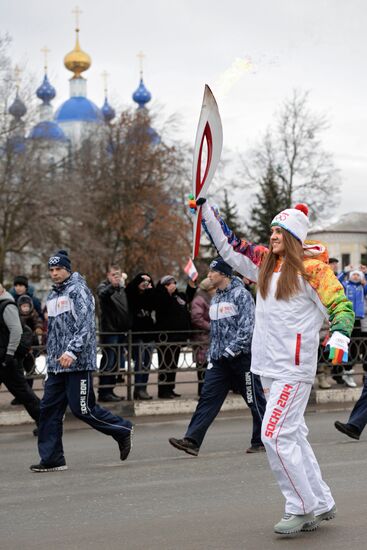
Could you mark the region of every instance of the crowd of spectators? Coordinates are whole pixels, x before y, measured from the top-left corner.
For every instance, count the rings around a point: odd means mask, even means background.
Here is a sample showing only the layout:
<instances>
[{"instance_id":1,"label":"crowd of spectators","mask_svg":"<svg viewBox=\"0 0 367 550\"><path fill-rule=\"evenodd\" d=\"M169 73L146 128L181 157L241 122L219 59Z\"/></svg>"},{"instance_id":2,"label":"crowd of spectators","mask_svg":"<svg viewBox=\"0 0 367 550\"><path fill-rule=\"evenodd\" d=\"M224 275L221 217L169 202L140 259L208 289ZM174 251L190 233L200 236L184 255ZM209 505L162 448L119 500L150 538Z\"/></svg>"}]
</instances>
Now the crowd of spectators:
<instances>
[{"instance_id":1,"label":"crowd of spectators","mask_svg":"<svg viewBox=\"0 0 367 550\"><path fill-rule=\"evenodd\" d=\"M192 346L193 362L197 366L198 389L196 393L200 396L208 360L208 352L210 333L209 309L211 300L216 291L209 279L205 278L197 284L189 278L185 291L179 291L175 277L169 274L160 278L156 285L148 272L140 272L130 281L119 265L110 265L106 272L106 278L97 286L96 299L99 325L99 340L101 347L100 374L98 384L98 400L104 402L113 402L125 399L114 391L116 384L124 381L127 359L133 362L133 396L135 400L152 400L148 383L154 352L157 352L158 372L158 398L173 399L180 396L175 387L176 375L183 346L189 339ZM332 367L327 360L319 362L317 377L319 388L328 390L333 382L340 386L357 387L353 365L362 362L363 370L367 372L367 269L365 265L354 266L350 265L339 271L338 259L330 257L329 264L344 287L346 295L353 305L356 318L351 349L351 360L349 365ZM14 277L13 286L9 291L17 305L22 326L27 327L29 348L22 361L22 367L27 375L34 373L36 357L40 354L40 346L45 345L47 336L47 313L25 275ZM243 280L243 285L255 295L255 289L249 280ZM322 341L328 339L328 327L326 323L320 336ZM128 331L133 335L130 345L132 357L128 357ZM33 381L31 375L26 380L31 388ZM15 397L11 404L19 404L19 400Z\"/></svg>"}]
</instances>

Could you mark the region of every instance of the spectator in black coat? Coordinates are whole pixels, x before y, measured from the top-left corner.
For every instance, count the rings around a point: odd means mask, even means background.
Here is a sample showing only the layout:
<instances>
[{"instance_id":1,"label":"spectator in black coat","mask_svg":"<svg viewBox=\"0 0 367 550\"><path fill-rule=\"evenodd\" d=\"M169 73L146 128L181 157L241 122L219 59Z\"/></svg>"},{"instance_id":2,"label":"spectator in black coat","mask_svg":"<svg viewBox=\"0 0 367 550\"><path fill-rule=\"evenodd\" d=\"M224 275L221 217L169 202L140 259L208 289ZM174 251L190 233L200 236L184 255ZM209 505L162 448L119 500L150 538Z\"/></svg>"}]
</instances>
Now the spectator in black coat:
<instances>
[{"instance_id":1,"label":"spectator in black coat","mask_svg":"<svg viewBox=\"0 0 367 550\"><path fill-rule=\"evenodd\" d=\"M132 317L133 345L132 354L134 362L135 378L134 399L147 400L152 399L147 390L147 384L151 365L154 346L154 336L155 324L153 314L155 307L155 291L151 276L145 272L141 272L127 285L126 292L128 300L129 310Z\"/></svg>"},{"instance_id":2,"label":"spectator in black coat","mask_svg":"<svg viewBox=\"0 0 367 550\"><path fill-rule=\"evenodd\" d=\"M126 344L126 332L131 328L131 320L129 312L127 298L124 286L124 278L120 266L111 265L107 271L107 278L98 285L97 292L99 301L100 317L100 330L101 334L100 341L104 344L119 344L117 347L105 347L99 370L106 373L106 375L101 375L99 381L98 400L104 402L120 401L121 397L117 396L113 391L116 380L116 376L108 374L119 369L122 371L125 367L125 349L121 344Z\"/></svg>"},{"instance_id":3,"label":"spectator in black coat","mask_svg":"<svg viewBox=\"0 0 367 550\"><path fill-rule=\"evenodd\" d=\"M188 305L193 299L196 289L195 284L190 279L185 293L178 292L175 278L170 275L165 275L158 283L156 289L156 328L160 333L158 337L158 341L159 377L158 396L161 398L168 398L170 399L181 396L175 392L175 381L179 358L182 345L189 337L190 329L190 315Z\"/></svg>"}]
</instances>

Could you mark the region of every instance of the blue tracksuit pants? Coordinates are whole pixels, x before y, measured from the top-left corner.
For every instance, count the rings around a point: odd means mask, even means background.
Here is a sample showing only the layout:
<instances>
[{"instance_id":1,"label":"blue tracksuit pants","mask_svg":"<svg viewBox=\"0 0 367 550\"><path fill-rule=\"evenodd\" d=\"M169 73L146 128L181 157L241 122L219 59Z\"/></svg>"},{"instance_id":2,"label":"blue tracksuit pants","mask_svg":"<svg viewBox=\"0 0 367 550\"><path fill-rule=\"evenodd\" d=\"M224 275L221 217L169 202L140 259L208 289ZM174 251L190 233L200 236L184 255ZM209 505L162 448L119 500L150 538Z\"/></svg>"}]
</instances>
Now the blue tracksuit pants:
<instances>
[{"instance_id":1,"label":"blue tracksuit pants","mask_svg":"<svg viewBox=\"0 0 367 550\"><path fill-rule=\"evenodd\" d=\"M96 404L93 386L92 371L78 371L69 373L50 373L45 383L44 395L41 401L40 412L38 446L42 464L59 464L64 458L64 454L62 441L63 425L63 418L68 404L75 416L97 430L118 440L125 438L132 429L131 423L103 408Z\"/></svg>"},{"instance_id":2,"label":"blue tracksuit pants","mask_svg":"<svg viewBox=\"0 0 367 550\"><path fill-rule=\"evenodd\" d=\"M365 427L367 423L367 374L364 378L364 384L361 396L356 403L351 413L349 418L348 423L352 425L358 429L360 433L362 432Z\"/></svg>"},{"instance_id":3,"label":"blue tracksuit pants","mask_svg":"<svg viewBox=\"0 0 367 550\"><path fill-rule=\"evenodd\" d=\"M240 393L251 410L253 421L253 430L252 434L251 445L256 446L262 445L261 436L261 425L266 406L266 402L259 377L250 372L251 354L242 354L230 361L212 360L212 367L208 366L205 376L204 384L197 407L191 420L188 428L185 437L191 439L200 447L207 431L219 412L228 393L231 389Z\"/></svg>"}]
</instances>

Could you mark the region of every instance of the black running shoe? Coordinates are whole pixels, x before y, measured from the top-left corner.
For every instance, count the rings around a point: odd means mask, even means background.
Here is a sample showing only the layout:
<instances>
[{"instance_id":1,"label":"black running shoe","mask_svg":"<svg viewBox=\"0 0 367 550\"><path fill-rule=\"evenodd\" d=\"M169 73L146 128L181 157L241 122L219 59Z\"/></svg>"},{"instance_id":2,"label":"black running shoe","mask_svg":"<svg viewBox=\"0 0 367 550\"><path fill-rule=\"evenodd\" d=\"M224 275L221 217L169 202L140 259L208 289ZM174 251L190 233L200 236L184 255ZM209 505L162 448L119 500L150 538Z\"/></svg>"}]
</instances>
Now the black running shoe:
<instances>
[{"instance_id":1,"label":"black running shoe","mask_svg":"<svg viewBox=\"0 0 367 550\"><path fill-rule=\"evenodd\" d=\"M336 421L334 424L335 428L339 431L343 433L351 438L358 440L360 439L360 433L358 429L354 426L350 424L346 423L345 424L340 422L341 421Z\"/></svg>"},{"instance_id":2,"label":"black running shoe","mask_svg":"<svg viewBox=\"0 0 367 550\"><path fill-rule=\"evenodd\" d=\"M181 450L193 456L198 456L199 452L199 448L196 443L195 443L191 440L186 438L180 439L173 438L169 438L169 443L174 447L179 450Z\"/></svg>"},{"instance_id":3,"label":"black running shoe","mask_svg":"<svg viewBox=\"0 0 367 550\"><path fill-rule=\"evenodd\" d=\"M120 452L120 459L121 461L125 461L130 453L132 448L133 428L131 428L131 430L127 436L125 438L117 440Z\"/></svg>"},{"instance_id":4,"label":"black running shoe","mask_svg":"<svg viewBox=\"0 0 367 550\"><path fill-rule=\"evenodd\" d=\"M41 463L33 465L30 466L30 470L33 472L41 473L46 472L50 472L63 471L68 469L68 467L66 464L65 460L64 460L57 464L48 464L48 465Z\"/></svg>"}]
</instances>

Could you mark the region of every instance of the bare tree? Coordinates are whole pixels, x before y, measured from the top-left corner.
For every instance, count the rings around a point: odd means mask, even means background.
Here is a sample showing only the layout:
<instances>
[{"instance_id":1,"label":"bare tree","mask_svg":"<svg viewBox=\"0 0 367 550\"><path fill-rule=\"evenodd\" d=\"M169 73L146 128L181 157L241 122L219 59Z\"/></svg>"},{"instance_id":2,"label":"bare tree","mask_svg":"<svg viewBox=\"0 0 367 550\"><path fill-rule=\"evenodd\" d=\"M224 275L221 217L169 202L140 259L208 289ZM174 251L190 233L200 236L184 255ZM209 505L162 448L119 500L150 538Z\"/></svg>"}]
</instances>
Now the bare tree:
<instances>
[{"instance_id":1,"label":"bare tree","mask_svg":"<svg viewBox=\"0 0 367 550\"><path fill-rule=\"evenodd\" d=\"M182 265L190 250L190 227L185 212L184 196L188 194L188 182L185 166L185 148L172 145L168 147L152 133L148 114L143 112L137 113L123 112L118 122L101 139L85 142L83 146L72 158L71 178L68 185L69 193L63 198L67 203L63 208L70 222L66 244L70 243L70 248L80 270L88 276L88 280L93 287L103 274L107 265L112 262L120 263L124 270L132 274L142 269L150 271L154 277L170 271L178 272L178 266Z\"/></svg>"},{"instance_id":2,"label":"bare tree","mask_svg":"<svg viewBox=\"0 0 367 550\"><path fill-rule=\"evenodd\" d=\"M309 108L309 92L294 91L292 96L285 101L277 117L275 128L268 130L262 142L252 153L251 160L244 165L246 177L250 184L259 184L270 167L280 187L285 202L283 207L289 207L298 202L308 202L311 218L316 218L324 209L334 205L339 191L340 184L338 170L335 168L331 154L322 149L321 134L328 126L325 116L313 113Z\"/></svg>"}]
</instances>

